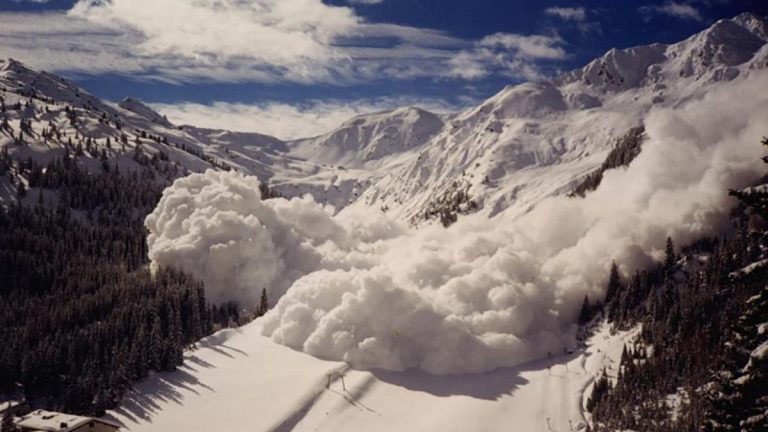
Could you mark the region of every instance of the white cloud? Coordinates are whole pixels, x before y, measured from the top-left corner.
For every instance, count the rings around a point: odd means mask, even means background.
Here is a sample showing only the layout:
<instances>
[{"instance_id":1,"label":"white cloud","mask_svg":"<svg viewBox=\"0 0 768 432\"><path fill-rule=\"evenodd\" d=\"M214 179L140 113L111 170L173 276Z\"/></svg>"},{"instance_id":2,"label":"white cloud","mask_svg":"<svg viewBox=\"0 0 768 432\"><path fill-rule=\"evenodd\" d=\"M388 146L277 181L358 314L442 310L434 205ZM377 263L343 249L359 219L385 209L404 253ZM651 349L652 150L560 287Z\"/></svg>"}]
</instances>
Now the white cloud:
<instances>
[{"instance_id":1,"label":"white cloud","mask_svg":"<svg viewBox=\"0 0 768 432\"><path fill-rule=\"evenodd\" d=\"M81 0L68 12L70 16L83 19L127 33L139 33L142 41L130 49L138 55L154 58L161 56L181 59L189 63L206 66L212 64L260 64L266 70L275 70L296 82L314 79L319 70L321 79L331 61L344 57L332 46L336 38L354 31L361 21L350 8L327 6L319 0L203 0L192 2L185 0L165 0L161 2L153 0Z\"/></svg>"},{"instance_id":2,"label":"white cloud","mask_svg":"<svg viewBox=\"0 0 768 432\"><path fill-rule=\"evenodd\" d=\"M531 80L539 79L544 75L534 60L558 60L566 58L566 53L561 46L562 42L560 38L552 36L510 34L506 33L498 33L486 37L475 43L471 49L464 50L450 60L450 75L467 79L477 79L496 73L511 77L521 77Z\"/></svg>"},{"instance_id":3,"label":"white cloud","mask_svg":"<svg viewBox=\"0 0 768 432\"><path fill-rule=\"evenodd\" d=\"M309 62L326 62L337 55L330 45L338 37L351 31L359 24L359 20L350 9L325 5L319 0L201 0L193 2L186 0L165 0L161 2L154 0L80 0L69 13L73 16L116 27L137 30L146 38L137 48L142 52L152 55L173 54L195 59L220 59L243 57L288 68Z\"/></svg>"},{"instance_id":4,"label":"white cloud","mask_svg":"<svg viewBox=\"0 0 768 432\"><path fill-rule=\"evenodd\" d=\"M287 140L319 135L330 131L349 119L357 115L407 106L415 106L435 112L444 112L453 111L458 108L441 100L419 99L406 97L348 101L336 100L312 101L302 104L292 104L273 102L258 104L249 104L218 102L210 104L185 103L169 104L152 104L153 108L166 115L174 124L190 124L195 126L246 132L256 132L270 135Z\"/></svg>"},{"instance_id":5,"label":"white cloud","mask_svg":"<svg viewBox=\"0 0 768 432\"><path fill-rule=\"evenodd\" d=\"M662 5L650 5L642 6L639 10L643 13L647 14L654 13L662 14L685 20L703 21L704 19L700 12L693 6L689 4L670 1Z\"/></svg>"},{"instance_id":6,"label":"white cloud","mask_svg":"<svg viewBox=\"0 0 768 432\"><path fill-rule=\"evenodd\" d=\"M330 6L319 0L182 0L81 0L67 13L0 13L0 56L16 58L34 67L48 70L92 74L111 72L171 82L207 81L232 82L277 82L350 84L379 79L396 79L458 77L473 78L480 75L472 73L455 73L457 55L472 46L481 47L488 42L463 40L435 30L363 21L351 7ZM503 43L496 43L492 49L496 56L516 57L516 63L533 63L540 57L527 55L525 46L506 47ZM504 70L506 75L536 67L520 64Z\"/></svg>"},{"instance_id":7,"label":"white cloud","mask_svg":"<svg viewBox=\"0 0 768 432\"><path fill-rule=\"evenodd\" d=\"M149 70L154 71L155 76L172 81L183 79L189 76L187 68L189 63L171 56L164 58L147 56L132 52L129 48L141 44L142 36L135 32L123 32L79 18L59 13L0 13L0 57L9 57L20 60L34 68L52 71L67 71L94 74L114 72L132 75L139 75ZM228 71L221 67L212 65L209 69L218 69L204 73L233 79L238 71ZM201 68L194 71L198 74L203 73ZM171 74L164 73L167 69Z\"/></svg>"},{"instance_id":8,"label":"white cloud","mask_svg":"<svg viewBox=\"0 0 768 432\"><path fill-rule=\"evenodd\" d=\"M209 296L216 301L231 299L254 305L263 286L276 304L263 320L263 333L278 342L313 355L346 362L357 368L420 369L435 373L479 372L519 364L575 344L575 321L585 293L595 300L603 295L608 268L614 258L628 275L662 255L667 235L682 245L722 229L735 200L728 196L728 187L743 187L765 176L760 143L768 110L766 98L754 89L768 87L768 74L755 72L750 79L713 88L707 95L677 107L652 110L644 119L648 137L639 156L628 167L607 172L600 187L583 199L549 198L520 219L506 213L490 220L479 214L463 218L446 230L437 225L416 230L399 225L375 209L355 209L332 216L309 198L258 200L258 179L235 173L208 172L177 180L164 194L156 210L147 218L149 255L154 266L176 266L204 279Z\"/></svg>"},{"instance_id":9,"label":"white cloud","mask_svg":"<svg viewBox=\"0 0 768 432\"><path fill-rule=\"evenodd\" d=\"M586 20L586 10L582 7L573 8L571 7L551 7L544 10L545 14L558 17L564 20L568 20L577 21L581 22Z\"/></svg>"}]
</instances>

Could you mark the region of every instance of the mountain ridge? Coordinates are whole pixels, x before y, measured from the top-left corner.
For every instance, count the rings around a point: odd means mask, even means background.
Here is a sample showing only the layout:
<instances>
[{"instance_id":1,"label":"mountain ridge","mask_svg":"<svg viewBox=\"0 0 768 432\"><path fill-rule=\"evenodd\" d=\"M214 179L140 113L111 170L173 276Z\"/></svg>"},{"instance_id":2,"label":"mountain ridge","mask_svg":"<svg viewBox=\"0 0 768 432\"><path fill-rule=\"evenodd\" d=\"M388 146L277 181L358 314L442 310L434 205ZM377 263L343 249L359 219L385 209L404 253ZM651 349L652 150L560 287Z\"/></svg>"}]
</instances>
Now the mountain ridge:
<instances>
[{"instance_id":1,"label":"mountain ridge","mask_svg":"<svg viewBox=\"0 0 768 432\"><path fill-rule=\"evenodd\" d=\"M9 127L28 116L34 141L51 123L72 136L92 137L98 143L108 137L116 141L126 137L128 151L139 141L149 155L167 153L180 172L195 172L214 167L254 174L286 198L311 194L317 202L334 206L337 212L360 207L373 207L417 225L433 219L435 213L451 213L450 220L468 212L524 214L546 196L568 193L581 178L599 166L616 141L637 126L646 111L703 95L709 86L738 79L768 65L768 21L749 13L721 21L681 42L613 49L584 66L549 80L508 86L478 105L453 114L440 115L412 106L356 116L324 135L285 142L269 135L172 125L164 116L136 99L127 98L116 104L104 103L67 80L44 72L35 72L13 59L1 62L0 82L9 105L37 100L40 106L30 115L8 111ZM70 107L85 119L79 125L70 126L62 106ZM105 149L106 158L131 167L114 149ZM14 149L11 156L29 157L28 152ZM50 149L43 145L33 155Z\"/></svg>"}]
</instances>

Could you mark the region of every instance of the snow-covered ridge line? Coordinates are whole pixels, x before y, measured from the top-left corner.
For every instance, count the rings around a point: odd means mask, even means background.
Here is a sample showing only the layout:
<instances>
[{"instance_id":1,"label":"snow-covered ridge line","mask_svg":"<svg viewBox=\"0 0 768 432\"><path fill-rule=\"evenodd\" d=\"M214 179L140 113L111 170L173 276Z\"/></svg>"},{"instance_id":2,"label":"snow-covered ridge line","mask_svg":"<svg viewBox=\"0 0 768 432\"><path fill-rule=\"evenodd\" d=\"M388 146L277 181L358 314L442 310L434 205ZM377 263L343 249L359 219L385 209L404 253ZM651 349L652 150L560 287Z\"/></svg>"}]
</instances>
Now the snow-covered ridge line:
<instances>
[{"instance_id":1,"label":"snow-covered ridge line","mask_svg":"<svg viewBox=\"0 0 768 432\"><path fill-rule=\"evenodd\" d=\"M0 61L0 86L6 88L7 105L38 96L56 104L78 107L93 114L78 132L99 139L121 135L113 128L94 125L102 115L124 124L130 148L139 130L161 138L159 143L149 143L149 151L167 151L182 168L195 173L212 166L226 167L257 176L288 198L311 194L317 202L334 206L337 212L347 208L373 208L417 225L425 223L425 215L445 213L450 221L466 211L453 212L455 183L461 185L463 201L474 203L469 210L492 216L505 211L522 216L546 197L568 193L581 178L599 166L617 138L639 124L647 111L703 96L711 87L725 82L745 79L751 72L768 67L768 26L765 19L747 13L722 21L680 43L666 45L659 44L612 50L585 66L550 81L509 86L476 107L451 115L437 115L413 106L357 116L325 135L287 142L265 135L196 128L192 126L177 127L136 99L127 98L117 105L101 102L69 81L46 73L38 73L13 60ZM32 117L33 129L42 130L50 118L37 113Z\"/></svg>"}]
</instances>

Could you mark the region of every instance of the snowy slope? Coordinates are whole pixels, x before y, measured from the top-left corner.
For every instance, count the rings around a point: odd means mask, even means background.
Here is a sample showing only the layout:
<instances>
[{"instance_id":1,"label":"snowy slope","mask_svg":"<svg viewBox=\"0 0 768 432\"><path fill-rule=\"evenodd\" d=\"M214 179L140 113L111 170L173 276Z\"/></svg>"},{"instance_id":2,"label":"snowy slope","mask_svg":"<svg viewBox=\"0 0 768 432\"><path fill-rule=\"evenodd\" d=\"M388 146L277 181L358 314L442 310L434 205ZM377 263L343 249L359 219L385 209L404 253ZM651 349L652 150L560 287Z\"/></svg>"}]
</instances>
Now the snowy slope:
<instances>
[{"instance_id":1,"label":"snowy slope","mask_svg":"<svg viewBox=\"0 0 768 432\"><path fill-rule=\"evenodd\" d=\"M395 372L350 370L345 364L320 360L275 344L260 335L260 322L256 321L238 330L225 330L200 342L196 349L187 354L185 365L177 372L154 375L138 386L128 395L122 407L109 414L129 431L247 430L262 431L479 431L584 430L586 423L583 412L584 395L598 373L605 368L614 374L623 346L634 338L636 331L611 335L606 324L602 324L594 336L572 354L558 355L518 367L476 375L436 376L416 371Z\"/></svg>"},{"instance_id":2,"label":"snowy slope","mask_svg":"<svg viewBox=\"0 0 768 432\"><path fill-rule=\"evenodd\" d=\"M43 72L33 71L16 60L0 60L0 97L7 109L0 117L7 119L10 129L0 131L0 148L7 147L12 158L21 161L30 158L44 165L54 158L62 157L66 142L78 143L80 139L94 139L94 149L78 158L82 166L95 170L101 169L100 157L105 156L111 165L117 164L122 169L141 169L132 158L138 142L143 152L151 156L166 155L176 174L164 180L171 180L188 172L200 172L210 168L233 169L255 175L262 179L288 179L301 186L294 195L301 195L308 191L325 191L330 182L326 177L312 178L322 170L320 165L286 154L286 145L276 138L256 133L240 133L173 125L163 116L136 99L126 98L117 104L106 103L94 97L68 80ZM32 134L25 137L25 144L21 146L15 144L22 120L31 122ZM4 183L0 189L0 200L10 200L13 195L12 187ZM43 134L54 129L59 132L60 136L46 139Z\"/></svg>"},{"instance_id":3,"label":"snowy slope","mask_svg":"<svg viewBox=\"0 0 768 432\"><path fill-rule=\"evenodd\" d=\"M418 156L381 176L355 204L386 208L399 217L418 222L434 200L459 184L478 204L482 212L491 216L505 209L514 214L523 214L543 198L565 192L583 175L598 166L617 139L639 124L643 116L653 108L676 106L687 100L700 97L721 83L742 79L754 70L766 67L768 51L765 20L749 14L743 14L731 20L721 20L708 29L680 43L669 45L658 44L624 49L614 49L580 69L567 73L551 82L529 83L508 87L482 104L457 115L427 143L419 148Z\"/></svg>"},{"instance_id":4,"label":"snowy slope","mask_svg":"<svg viewBox=\"0 0 768 432\"><path fill-rule=\"evenodd\" d=\"M742 80L768 63L766 22L750 15L722 21L681 43L613 50L588 65L552 81L509 86L477 107L444 118L413 107L357 117L324 136L290 142L259 134L174 126L142 103L130 99L116 105L103 103L65 80L30 70L12 60L0 64L0 86L6 106L23 105L6 113L16 133L21 119L30 120L36 138L54 123L65 139L88 135L119 167L140 169L130 157L138 142L149 155L165 153L181 174L215 166L257 175L289 198L307 193L348 213L372 208L418 224L430 210L460 195L474 202L461 208L491 216L504 212L509 223L549 196L567 193L575 182L601 164L615 140L640 123L654 107L672 107L700 98L725 82ZM615 362L628 335L611 336L605 327L576 353L480 374L435 377L422 372L351 371L344 363L319 360L277 344L262 336L261 321L237 330L224 331L199 343L179 372L157 375L137 386L120 409L111 414L130 430L211 430L244 428L250 430L577 430L585 421L582 411L583 395L597 372ZM528 295L552 293L551 309L583 300L582 285L599 293L600 266L609 262L610 247L658 244L650 234L632 242L618 237L631 229L587 218L569 222L585 229L554 233L564 254L552 262L546 223L510 235L471 219L452 240L442 231L427 237L422 248L396 243L389 254L406 261L382 270L386 274L416 266L400 275L416 288L390 291L400 306L419 296L433 300L441 295L469 318L489 312L489 326L505 328L482 333L513 334L506 326L518 316L510 313ZM0 141L18 161L29 157L42 162L63 155L62 141L37 139L24 146L14 145L14 135L2 131ZM381 242L350 251L346 269L362 272L391 257L370 252L383 248ZM645 227L662 241L679 214L666 210L685 206L663 207L667 225ZM318 311L288 303L286 315L319 322ZM349 292L340 293L341 303L374 302L361 295L375 290L364 287L359 300ZM80 157L81 164L99 170L97 152ZM435 321L456 323L457 311L441 310ZM126 149L106 146L107 136L115 143L125 133ZM337 322L355 325L340 307ZM568 325L569 315L564 312L551 320ZM13 192L3 183L0 198L9 199ZM708 228L707 210L696 223ZM504 308L493 311L490 300L499 300ZM76 125L69 119L67 109L77 111ZM526 233L537 242L526 244ZM646 166L664 165L653 159ZM511 284L521 282L519 294Z\"/></svg>"},{"instance_id":5,"label":"snowy slope","mask_svg":"<svg viewBox=\"0 0 768 432\"><path fill-rule=\"evenodd\" d=\"M153 123L157 123L166 128L172 128L173 126L166 117L158 113L140 101L131 97L127 97L118 103L118 106L123 109L131 112Z\"/></svg>"},{"instance_id":6,"label":"snowy slope","mask_svg":"<svg viewBox=\"0 0 768 432\"><path fill-rule=\"evenodd\" d=\"M166 152L182 171L199 172L211 166L227 167L265 179L284 196L295 197L310 193L317 201L337 208L374 208L417 225L458 200L457 213L478 211L491 216L503 211L522 216L544 198L568 192L579 179L599 166L616 141L642 122L643 116L656 107L670 107L703 95L721 83L743 79L754 71L768 67L768 25L764 19L746 13L729 20L723 20L682 42L670 45L661 44L612 50L584 67L550 81L509 86L478 106L453 115L436 115L413 106L355 117L323 136L287 142L263 135L173 126L164 116L131 97L115 105L101 102L69 81L50 74L35 72L12 60L0 63L0 87L7 106L37 97L29 113L8 112L12 127L22 115L33 120L33 130L42 131L51 120L70 134L95 137L99 146L105 138L127 134L129 152L142 130L163 140L145 140L148 153ZM12 149L18 158L32 157L44 162L58 152L56 142L32 152ZM67 127L63 107L75 106L83 121L78 128ZM114 150L106 154L130 168L131 162ZM0 146L10 146L11 137L0 133ZM117 121L124 126L120 132L114 127Z\"/></svg>"},{"instance_id":7,"label":"snowy slope","mask_svg":"<svg viewBox=\"0 0 768 432\"><path fill-rule=\"evenodd\" d=\"M53 159L63 156L65 143L70 139L75 145L80 139L91 138L95 140L94 150L78 157L81 166L100 171L102 151L111 165L117 164L121 169L136 170L141 168L132 158L138 140L143 151L150 156L166 154L175 174L164 179L169 181L188 172L201 172L209 168L232 169L257 176L273 185L285 196L293 197L311 194L317 201L340 209L353 202L370 183L370 179L376 173L364 168L356 169L315 161L290 153L288 143L267 135L173 125L161 114L134 98L126 98L116 104L100 101L70 81L47 73L33 71L16 60L0 60L0 98L8 109L0 117L8 120L10 130L0 131L0 148L7 148L12 158L20 162L31 158L44 166ZM425 138L442 120L436 116L417 109L402 109L396 115L403 121L413 121ZM376 136L380 144L366 146L371 155L383 156L391 139L392 127L374 125L372 134L364 133L357 138ZM22 119L31 122L32 135L26 137L24 146L15 145ZM15 187L0 178L0 201L11 201L15 194ZM54 128L60 132L59 138L43 139L43 133ZM417 134L409 134L407 139L422 140ZM21 110L16 110L16 104L21 104ZM125 135L125 145L119 144ZM76 117L75 123L68 117Z\"/></svg>"},{"instance_id":8,"label":"snowy slope","mask_svg":"<svg viewBox=\"0 0 768 432\"><path fill-rule=\"evenodd\" d=\"M415 107L406 107L373 114L360 115L346 122L338 128L322 136L305 140L300 140L290 143L292 153L307 159L322 163L358 167L375 162L379 162L388 156L407 152L424 144L444 126L443 119L439 116Z\"/></svg>"}]
</instances>

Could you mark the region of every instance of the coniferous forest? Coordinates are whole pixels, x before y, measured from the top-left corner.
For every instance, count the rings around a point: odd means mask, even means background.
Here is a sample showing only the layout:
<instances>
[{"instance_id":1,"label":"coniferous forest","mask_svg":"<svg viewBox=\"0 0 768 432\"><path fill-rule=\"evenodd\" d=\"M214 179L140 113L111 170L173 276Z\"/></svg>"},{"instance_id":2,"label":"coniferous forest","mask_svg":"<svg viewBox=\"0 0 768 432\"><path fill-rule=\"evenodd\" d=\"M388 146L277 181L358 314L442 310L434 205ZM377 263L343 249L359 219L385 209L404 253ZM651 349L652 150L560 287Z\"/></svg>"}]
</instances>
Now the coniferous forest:
<instances>
[{"instance_id":1,"label":"coniferous forest","mask_svg":"<svg viewBox=\"0 0 768 432\"><path fill-rule=\"evenodd\" d=\"M152 275L148 268L143 219L156 205L165 184L149 166L123 174L106 163L100 173L87 172L68 156L50 162L44 171L34 162L15 164L6 159L4 174L11 176L10 168L28 178L29 192L19 183L19 191L31 194L26 205L15 204L0 211L0 338L0 393L19 394L34 406L84 414L101 414L106 409L115 407L132 382L147 376L148 372L173 370L182 363L184 349L217 328L238 323L238 309L232 304L214 308L207 304L201 284L184 274L167 270Z\"/></svg>"},{"instance_id":2,"label":"coniferous forest","mask_svg":"<svg viewBox=\"0 0 768 432\"><path fill-rule=\"evenodd\" d=\"M641 325L640 337L633 346L625 346L617 370L605 371L596 381L586 408L592 413L595 431L631 430L652 431L768 431L768 358L758 349L768 341L768 270L765 265L768 248L768 196L762 188L730 192L742 202L732 213L734 232L729 238L705 239L677 252L672 240L668 240L665 260L653 269L637 273L629 280L622 280L614 263L610 276L605 305L586 307L593 310L602 306L612 324L618 331ZM589 311L584 311L583 319L589 318Z\"/></svg>"}]
</instances>

